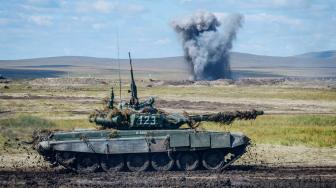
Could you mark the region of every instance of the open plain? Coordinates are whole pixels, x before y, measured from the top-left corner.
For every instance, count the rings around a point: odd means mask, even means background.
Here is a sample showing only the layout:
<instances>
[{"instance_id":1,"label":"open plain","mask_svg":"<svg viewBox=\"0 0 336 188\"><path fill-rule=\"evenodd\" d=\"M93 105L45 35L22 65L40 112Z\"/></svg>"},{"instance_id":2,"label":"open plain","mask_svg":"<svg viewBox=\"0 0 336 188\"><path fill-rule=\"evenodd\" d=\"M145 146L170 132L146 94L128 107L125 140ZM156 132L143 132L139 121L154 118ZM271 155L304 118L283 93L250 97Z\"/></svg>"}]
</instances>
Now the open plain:
<instances>
[{"instance_id":1,"label":"open plain","mask_svg":"<svg viewBox=\"0 0 336 188\"><path fill-rule=\"evenodd\" d=\"M222 172L209 172L201 169L194 172L187 172L174 171L166 173L152 171L141 173L124 172L109 174L102 172L98 172L94 174L76 174L61 168L50 168L28 145L24 145L21 141L28 140L35 129L68 130L76 128L97 128L88 122L87 117L95 109L102 108L105 98L110 94L110 87L119 88L114 79L78 78L48 78L46 79L20 80L13 80L1 83L0 94L1 131L0 138L0 185L29 187L36 186L72 187L76 186L103 187L115 186L128 187L172 187L215 186L248 187L336 187L336 99L335 80L331 79L322 80L278 79L242 79L234 81L226 80L193 82L189 81L178 81L138 80L139 95L143 100L150 96L155 97L157 107L169 112L205 113L209 112L256 109L264 110L266 114L253 121L238 121L229 126L210 123L204 123L198 128L225 131L241 131L251 138L253 143L248 152L229 168ZM128 80L122 80L122 99L127 100L129 87Z\"/></svg>"},{"instance_id":2,"label":"open plain","mask_svg":"<svg viewBox=\"0 0 336 188\"><path fill-rule=\"evenodd\" d=\"M212 0L171 0L167 1L131 0L0 0L0 187L228 187L336 188L336 0Z\"/></svg>"}]
</instances>

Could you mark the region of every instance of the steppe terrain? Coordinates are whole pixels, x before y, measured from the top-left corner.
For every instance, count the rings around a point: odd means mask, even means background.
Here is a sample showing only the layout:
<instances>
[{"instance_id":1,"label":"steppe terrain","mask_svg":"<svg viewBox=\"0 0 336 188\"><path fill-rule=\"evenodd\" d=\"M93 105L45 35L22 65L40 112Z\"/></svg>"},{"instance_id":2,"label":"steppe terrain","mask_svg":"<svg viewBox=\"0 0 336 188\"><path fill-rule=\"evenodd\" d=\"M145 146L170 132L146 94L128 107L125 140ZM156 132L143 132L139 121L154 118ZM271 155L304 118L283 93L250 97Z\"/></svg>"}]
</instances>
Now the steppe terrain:
<instances>
[{"instance_id":1,"label":"steppe terrain","mask_svg":"<svg viewBox=\"0 0 336 188\"><path fill-rule=\"evenodd\" d=\"M70 130L76 128L85 128L96 129L95 125L88 122L88 115L95 109L102 108L111 88L115 88L117 101L129 99L129 80L128 61L121 60L121 76L122 80L121 97L119 93L117 61L108 59L77 57L67 57L12 61L0 61L0 74L10 79L0 79L0 187L12 186L31 187L37 186L72 187L76 186L105 187L113 186L128 187L136 186L141 187L221 186L242 187L336 187L336 75L335 52L318 53L313 53L284 58L264 57L236 53L232 55L234 80L200 81L188 81L188 72L185 65L181 64L181 57L172 58L134 61L135 73L140 101L154 95L156 102L156 106L168 112L186 112L190 114L253 109L264 110L266 114L253 121L237 121L229 126L210 123L202 123L199 129L242 132L251 138L253 143L248 152L228 169L223 172L210 172L202 170L187 173L176 171L165 173L151 171L142 173L123 172L108 174L101 172L93 174L76 174L61 168L51 168L28 146L21 141L29 140L34 130L41 129L60 130Z\"/></svg>"},{"instance_id":2,"label":"steppe terrain","mask_svg":"<svg viewBox=\"0 0 336 188\"><path fill-rule=\"evenodd\" d=\"M336 172L336 91L335 80L331 79L300 80L292 79L251 79L207 81L182 81L138 80L138 93L142 100L150 96L154 96L156 100L156 106L170 112L206 113L210 112L255 109L264 110L266 114L253 121L238 121L229 126L207 123L200 125L204 129L243 132L253 140L253 144L247 154L224 172L207 172L202 170L195 172L186 173L177 171L165 174L156 172L140 173L122 172L110 175L103 173L87 175L78 175L63 169L53 169L46 164L27 146L22 144L21 140L29 140L32 133L35 129L54 129L70 130L74 128L96 128L86 120L88 116L94 109L102 108L104 104L104 98L108 97L111 88L120 89L115 79L91 78L43 78L30 80L16 80L2 83L0 91L0 111L1 115L0 124L1 128L0 143L1 154L0 159L0 185L7 186L12 184L26 186L40 185L71 186L167 186L171 187L188 186L251 186L262 187L275 186L326 187L335 186ZM129 87L128 80L122 80L122 99L127 100L129 96L127 92ZM119 100L119 94L115 97Z\"/></svg>"},{"instance_id":3,"label":"steppe terrain","mask_svg":"<svg viewBox=\"0 0 336 188\"><path fill-rule=\"evenodd\" d=\"M233 79L246 78L277 78L281 77L304 78L336 78L336 50L314 52L286 57L266 56L243 53L231 52L230 61ZM63 56L59 57L53 57L17 60L0 60L0 74L6 77L13 78L46 78L55 77L80 77L109 78L118 79L118 74L119 64L123 79L128 79L129 64L127 59L100 58L77 56ZM137 79L174 80L185 80L189 78L188 69L183 57L177 57L156 58L148 59L133 59L133 65L137 73Z\"/></svg>"}]
</instances>

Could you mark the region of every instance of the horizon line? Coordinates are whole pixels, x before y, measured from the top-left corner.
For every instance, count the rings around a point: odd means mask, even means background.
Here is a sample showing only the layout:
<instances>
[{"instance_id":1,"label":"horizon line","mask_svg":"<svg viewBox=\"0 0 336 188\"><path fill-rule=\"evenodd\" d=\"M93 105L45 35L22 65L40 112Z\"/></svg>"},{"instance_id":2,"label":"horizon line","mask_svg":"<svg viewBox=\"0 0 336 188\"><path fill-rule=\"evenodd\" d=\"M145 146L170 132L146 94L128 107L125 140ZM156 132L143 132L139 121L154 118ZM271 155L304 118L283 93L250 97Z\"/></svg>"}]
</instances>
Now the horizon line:
<instances>
[{"instance_id":1,"label":"horizon line","mask_svg":"<svg viewBox=\"0 0 336 188\"><path fill-rule=\"evenodd\" d=\"M37 59L50 58L69 57L85 57L90 58L109 59L119 59L115 57L102 57L94 56L76 55L60 55L58 56L51 56L37 57L27 58L9 59L0 59L0 61L9 61L28 60ZM331 52L336 52L336 50L334 50L328 49L330 50L312 51L298 54L286 56L276 56L270 55L256 54L244 52L240 52L234 51L228 52L231 53L235 53L251 55L257 56L274 57L278 57L282 58L299 56L312 53ZM147 59L157 59L170 58L183 57L183 55L179 55L181 56L171 56L159 57L141 58L133 58L136 59L142 60ZM127 58L118 58L121 60L127 60Z\"/></svg>"}]
</instances>

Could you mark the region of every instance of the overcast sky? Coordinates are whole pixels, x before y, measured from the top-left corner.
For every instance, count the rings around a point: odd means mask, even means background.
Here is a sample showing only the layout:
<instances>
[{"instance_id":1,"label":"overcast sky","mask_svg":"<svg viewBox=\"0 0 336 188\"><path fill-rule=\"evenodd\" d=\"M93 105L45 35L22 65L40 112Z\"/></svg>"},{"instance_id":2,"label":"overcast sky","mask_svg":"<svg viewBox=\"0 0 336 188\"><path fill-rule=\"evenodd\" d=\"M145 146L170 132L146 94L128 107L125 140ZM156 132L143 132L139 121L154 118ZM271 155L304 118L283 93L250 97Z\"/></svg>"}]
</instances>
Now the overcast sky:
<instances>
[{"instance_id":1,"label":"overcast sky","mask_svg":"<svg viewBox=\"0 0 336 188\"><path fill-rule=\"evenodd\" d=\"M123 0L117 1L96 0L0 0L0 59L14 59L40 57L72 55L102 57L117 57L117 37L119 32L120 58L126 58L129 50L135 58L141 58L179 56L183 54L180 42L170 25L171 20L191 14L196 11L205 10L213 12L217 15L224 16L233 13L241 13L244 17L243 27L238 32L237 39L234 43L233 51L264 55L287 56L313 51L336 50L336 0L330 0L225 0Z\"/></svg>"}]
</instances>

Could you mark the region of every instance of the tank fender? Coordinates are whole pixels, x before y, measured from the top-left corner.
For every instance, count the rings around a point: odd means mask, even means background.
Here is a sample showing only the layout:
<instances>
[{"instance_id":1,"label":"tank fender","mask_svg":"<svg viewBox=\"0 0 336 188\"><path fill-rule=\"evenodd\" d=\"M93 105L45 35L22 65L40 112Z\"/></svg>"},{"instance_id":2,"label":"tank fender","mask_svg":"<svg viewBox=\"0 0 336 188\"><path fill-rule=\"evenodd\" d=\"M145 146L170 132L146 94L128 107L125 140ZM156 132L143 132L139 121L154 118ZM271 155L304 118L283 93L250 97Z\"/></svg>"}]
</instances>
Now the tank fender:
<instances>
[{"instance_id":1,"label":"tank fender","mask_svg":"<svg viewBox=\"0 0 336 188\"><path fill-rule=\"evenodd\" d=\"M231 133L232 139L232 146L231 146L232 148L237 147L243 145L248 145L250 143L250 139L248 137L241 133Z\"/></svg>"},{"instance_id":2,"label":"tank fender","mask_svg":"<svg viewBox=\"0 0 336 188\"><path fill-rule=\"evenodd\" d=\"M37 146L38 150L45 151L52 149L51 148L49 142L50 141L42 141L38 143L38 148Z\"/></svg>"},{"instance_id":3,"label":"tank fender","mask_svg":"<svg viewBox=\"0 0 336 188\"><path fill-rule=\"evenodd\" d=\"M79 152L94 153L107 154L107 152L110 154L134 153L160 152L164 152L167 151L167 137L165 136L163 137L157 137L150 139L142 137L135 138L111 139L87 139L85 142L80 140L58 141L51 142L50 145L51 148L56 151L66 151Z\"/></svg>"}]
</instances>

